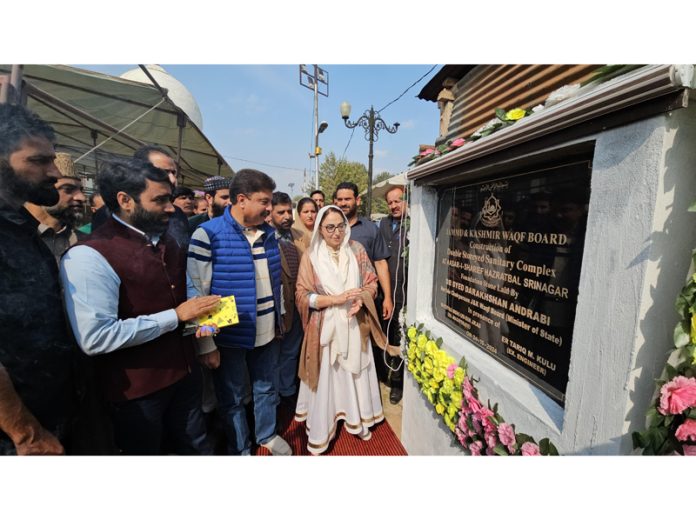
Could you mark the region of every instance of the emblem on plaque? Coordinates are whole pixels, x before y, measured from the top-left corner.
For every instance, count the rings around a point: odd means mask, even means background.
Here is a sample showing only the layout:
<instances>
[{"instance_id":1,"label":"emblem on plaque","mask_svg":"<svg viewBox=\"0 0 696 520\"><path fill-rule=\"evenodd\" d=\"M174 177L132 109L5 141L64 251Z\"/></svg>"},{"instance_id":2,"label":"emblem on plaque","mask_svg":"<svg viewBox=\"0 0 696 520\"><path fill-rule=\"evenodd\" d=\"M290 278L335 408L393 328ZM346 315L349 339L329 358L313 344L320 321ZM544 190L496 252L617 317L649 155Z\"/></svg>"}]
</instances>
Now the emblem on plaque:
<instances>
[{"instance_id":1,"label":"emblem on plaque","mask_svg":"<svg viewBox=\"0 0 696 520\"><path fill-rule=\"evenodd\" d=\"M502 208L499 200L492 193L485 201L481 213L481 221L485 227L496 227L500 224Z\"/></svg>"}]
</instances>

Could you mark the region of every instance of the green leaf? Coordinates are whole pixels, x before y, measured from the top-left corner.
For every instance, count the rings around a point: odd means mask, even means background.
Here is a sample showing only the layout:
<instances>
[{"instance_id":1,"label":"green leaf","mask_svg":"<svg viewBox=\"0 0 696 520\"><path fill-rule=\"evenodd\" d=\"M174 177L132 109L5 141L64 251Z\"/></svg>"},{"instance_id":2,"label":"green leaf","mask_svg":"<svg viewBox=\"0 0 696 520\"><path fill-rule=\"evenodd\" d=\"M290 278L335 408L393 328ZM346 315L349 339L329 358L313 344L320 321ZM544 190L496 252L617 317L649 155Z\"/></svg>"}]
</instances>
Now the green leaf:
<instances>
[{"instance_id":1,"label":"green leaf","mask_svg":"<svg viewBox=\"0 0 696 520\"><path fill-rule=\"evenodd\" d=\"M687 316L687 312L689 309L689 304L685 296L680 294L677 298L675 305L676 310L679 315L683 318Z\"/></svg>"},{"instance_id":2,"label":"green leaf","mask_svg":"<svg viewBox=\"0 0 696 520\"><path fill-rule=\"evenodd\" d=\"M438 337L435 342L438 348L442 347L443 341L441 337Z\"/></svg>"},{"instance_id":3,"label":"green leaf","mask_svg":"<svg viewBox=\"0 0 696 520\"><path fill-rule=\"evenodd\" d=\"M649 420L649 427L651 428L661 426L664 424L664 419L665 417L658 413L656 407L651 407L648 411L646 415Z\"/></svg>"},{"instance_id":4,"label":"green leaf","mask_svg":"<svg viewBox=\"0 0 696 520\"><path fill-rule=\"evenodd\" d=\"M541 454L542 455L547 455L549 454L550 446L550 442L548 438L540 439L539 446Z\"/></svg>"},{"instance_id":5,"label":"green leaf","mask_svg":"<svg viewBox=\"0 0 696 520\"><path fill-rule=\"evenodd\" d=\"M692 365L695 358L696 350L696 345L692 344L683 349L682 353L682 357L687 365Z\"/></svg>"},{"instance_id":6,"label":"green leaf","mask_svg":"<svg viewBox=\"0 0 696 520\"><path fill-rule=\"evenodd\" d=\"M682 321L676 325L674 332L674 342L676 347L678 348L687 346L690 342L690 337L689 333L690 331L686 322Z\"/></svg>"},{"instance_id":7,"label":"green leaf","mask_svg":"<svg viewBox=\"0 0 696 520\"><path fill-rule=\"evenodd\" d=\"M534 439L530 436L526 434L522 433L516 433L515 437L516 439L516 444L521 447L525 442L534 442Z\"/></svg>"},{"instance_id":8,"label":"green leaf","mask_svg":"<svg viewBox=\"0 0 696 520\"><path fill-rule=\"evenodd\" d=\"M665 370L667 375L668 380L670 380L677 376L678 374L677 370L671 365L668 362L665 366Z\"/></svg>"},{"instance_id":9,"label":"green leaf","mask_svg":"<svg viewBox=\"0 0 696 520\"><path fill-rule=\"evenodd\" d=\"M509 454L507 450L504 445L500 444L497 444L493 451L498 455L501 456L508 456Z\"/></svg>"},{"instance_id":10,"label":"green leaf","mask_svg":"<svg viewBox=\"0 0 696 520\"><path fill-rule=\"evenodd\" d=\"M502 121L507 121L506 116L506 112L505 110L501 108L497 108L496 110L495 108L495 115Z\"/></svg>"},{"instance_id":11,"label":"green leaf","mask_svg":"<svg viewBox=\"0 0 696 520\"><path fill-rule=\"evenodd\" d=\"M668 428L672 423L673 422L675 417L672 415L670 415L665 417L664 426Z\"/></svg>"},{"instance_id":12,"label":"green leaf","mask_svg":"<svg viewBox=\"0 0 696 520\"><path fill-rule=\"evenodd\" d=\"M688 412L687 414L686 412L686 417L690 419L695 419L696 421L696 408L690 408Z\"/></svg>"},{"instance_id":13,"label":"green leaf","mask_svg":"<svg viewBox=\"0 0 696 520\"><path fill-rule=\"evenodd\" d=\"M696 201L695 201L689 206L688 211L691 212L696 212Z\"/></svg>"},{"instance_id":14,"label":"green leaf","mask_svg":"<svg viewBox=\"0 0 696 520\"><path fill-rule=\"evenodd\" d=\"M633 449L637 449L640 448L642 449L646 447L648 443L644 436L641 432L635 432L635 430L632 434L633 445Z\"/></svg>"},{"instance_id":15,"label":"green leaf","mask_svg":"<svg viewBox=\"0 0 696 520\"><path fill-rule=\"evenodd\" d=\"M549 441L549 451L548 455L553 456L559 456L559 453L557 449L554 444Z\"/></svg>"}]
</instances>

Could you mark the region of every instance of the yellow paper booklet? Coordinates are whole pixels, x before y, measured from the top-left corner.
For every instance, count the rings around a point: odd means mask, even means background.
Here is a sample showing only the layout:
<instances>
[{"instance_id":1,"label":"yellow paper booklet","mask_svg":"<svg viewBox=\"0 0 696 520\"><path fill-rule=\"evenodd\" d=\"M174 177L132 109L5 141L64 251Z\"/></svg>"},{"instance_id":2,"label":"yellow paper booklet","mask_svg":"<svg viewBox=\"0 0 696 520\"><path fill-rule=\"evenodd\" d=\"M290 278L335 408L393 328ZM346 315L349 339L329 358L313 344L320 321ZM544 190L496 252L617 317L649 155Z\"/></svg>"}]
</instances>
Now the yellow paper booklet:
<instances>
[{"instance_id":1,"label":"yellow paper booklet","mask_svg":"<svg viewBox=\"0 0 696 520\"><path fill-rule=\"evenodd\" d=\"M196 321L198 326L209 325L214 325L220 328L232 325L239 323L238 315L234 296L228 296L220 299L219 303L215 310L207 315L199 317Z\"/></svg>"}]
</instances>

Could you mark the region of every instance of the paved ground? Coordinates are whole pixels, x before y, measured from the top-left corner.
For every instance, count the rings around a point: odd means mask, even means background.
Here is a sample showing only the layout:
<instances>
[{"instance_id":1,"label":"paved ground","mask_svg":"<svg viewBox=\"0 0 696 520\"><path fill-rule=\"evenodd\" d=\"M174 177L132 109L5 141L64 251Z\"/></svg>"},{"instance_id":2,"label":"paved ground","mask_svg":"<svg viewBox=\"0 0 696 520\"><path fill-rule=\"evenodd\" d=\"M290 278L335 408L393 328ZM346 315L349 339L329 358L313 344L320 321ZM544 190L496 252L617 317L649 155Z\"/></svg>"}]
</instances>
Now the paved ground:
<instances>
[{"instance_id":1,"label":"paved ground","mask_svg":"<svg viewBox=\"0 0 696 520\"><path fill-rule=\"evenodd\" d=\"M392 405L389 400L389 394L390 390L389 387L382 383L380 383L380 387L384 413L386 419L389 425L398 438L401 439L402 411L402 406L403 400L396 405Z\"/></svg>"}]
</instances>

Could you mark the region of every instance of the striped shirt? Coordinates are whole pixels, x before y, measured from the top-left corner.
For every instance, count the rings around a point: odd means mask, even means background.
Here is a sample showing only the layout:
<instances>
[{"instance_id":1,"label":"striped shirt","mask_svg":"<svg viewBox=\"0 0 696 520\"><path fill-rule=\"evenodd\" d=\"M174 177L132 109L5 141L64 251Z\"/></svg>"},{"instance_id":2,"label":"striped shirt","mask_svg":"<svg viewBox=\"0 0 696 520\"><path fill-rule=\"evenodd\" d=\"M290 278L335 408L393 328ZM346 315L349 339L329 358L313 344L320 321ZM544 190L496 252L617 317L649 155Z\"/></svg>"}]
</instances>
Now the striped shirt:
<instances>
[{"instance_id":1,"label":"striped shirt","mask_svg":"<svg viewBox=\"0 0 696 520\"><path fill-rule=\"evenodd\" d=\"M254 262L256 282L257 311L256 326L256 337L255 346L260 346L265 345L274 339L275 335L275 326L274 303L272 288L272 284L265 249L263 245L265 233L261 230L254 228L245 228L244 234L250 244Z\"/></svg>"},{"instance_id":2,"label":"striped shirt","mask_svg":"<svg viewBox=\"0 0 696 520\"><path fill-rule=\"evenodd\" d=\"M275 338L275 318L272 286L265 248L263 244L265 233L261 230L253 228L244 229L244 234L250 244L254 262L256 283L257 310L255 346L266 345ZM187 264L187 271L191 282L188 293L188 297L209 295L212 281L213 269L210 239L206 231L199 227L194 231L189 248L189 254ZM204 354L217 350L212 337L204 337L197 340L199 354ZM281 292L281 315L283 311L284 304Z\"/></svg>"}]
</instances>

